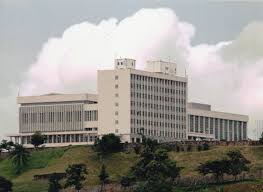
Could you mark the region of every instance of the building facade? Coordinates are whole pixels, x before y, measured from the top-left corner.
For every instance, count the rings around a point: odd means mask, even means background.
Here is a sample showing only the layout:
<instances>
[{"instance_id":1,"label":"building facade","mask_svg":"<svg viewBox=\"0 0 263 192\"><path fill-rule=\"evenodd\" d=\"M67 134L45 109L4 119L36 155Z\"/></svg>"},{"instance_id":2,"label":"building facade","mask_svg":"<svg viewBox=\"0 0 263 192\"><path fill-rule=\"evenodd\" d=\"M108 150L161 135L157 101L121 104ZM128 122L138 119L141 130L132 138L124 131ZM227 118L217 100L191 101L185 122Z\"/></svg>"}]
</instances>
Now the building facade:
<instances>
[{"instance_id":1,"label":"building facade","mask_svg":"<svg viewBox=\"0 0 263 192\"><path fill-rule=\"evenodd\" d=\"M189 103L188 106L188 139L192 140L199 139L214 140L237 141L247 140L247 130L248 116L244 115L233 114L229 113L214 111L211 110L211 106L206 104L193 103Z\"/></svg>"},{"instance_id":2,"label":"building facade","mask_svg":"<svg viewBox=\"0 0 263 192\"><path fill-rule=\"evenodd\" d=\"M186 113L187 97L187 77L176 77L176 72L168 67L162 68L158 67L162 64L162 61L155 62L148 62L148 65L151 65L151 71L136 70L135 65L129 65L130 61L126 59L115 64L115 70L108 70L98 71L98 101L99 105L98 110L100 118L99 119L99 127L98 134L101 135L111 133L120 134L124 141L131 142L137 142L141 140L142 134L153 139L155 139L161 142L187 139L187 117ZM170 68L174 69L173 64ZM168 65L165 61L164 65Z\"/></svg>"},{"instance_id":3,"label":"building facade","mask_svg":"<svg viewBox=\"0 0 263 192\"><path fill-rule=\"evenodd\" d=\"M167 142L200 139L238 141L247 139L247 130L248 116L211 111L211 106L197 103L188 103L188 78L176 75L176 64L159 60L157 61L148 61L145 70L137 70L135 60L131 59L115 59L115 69L111 70L99 70L98 74L97 87L98 95L90 94L52 94L37 96L32 96L18 97L17 102L19 105L19 134L9 136L14 141L29 146L32 134L39 131L47 137L45 145L51 147L58 146L88 144L92 144L97 137L107 134L113 133L121 137L122 142L140 142L143 135L161 142Z\"/></svg>"},{"instance_id":4,"label":"building facade","mask_svg":"<svg viewBox=\"0 0 263 192\"><path fill-rule=\"evenodd\" d=\"M15 135L11 135L11 139L17 143L23 144L30 147L31 137L37 130L47 137L45 145L48 147L69 145L90 144L97 138L98 124L98 112L97 95L87 94L47 94L49 95L18 97L17 102L19 105L19 134Z\"/></svg>"}]
</instances>

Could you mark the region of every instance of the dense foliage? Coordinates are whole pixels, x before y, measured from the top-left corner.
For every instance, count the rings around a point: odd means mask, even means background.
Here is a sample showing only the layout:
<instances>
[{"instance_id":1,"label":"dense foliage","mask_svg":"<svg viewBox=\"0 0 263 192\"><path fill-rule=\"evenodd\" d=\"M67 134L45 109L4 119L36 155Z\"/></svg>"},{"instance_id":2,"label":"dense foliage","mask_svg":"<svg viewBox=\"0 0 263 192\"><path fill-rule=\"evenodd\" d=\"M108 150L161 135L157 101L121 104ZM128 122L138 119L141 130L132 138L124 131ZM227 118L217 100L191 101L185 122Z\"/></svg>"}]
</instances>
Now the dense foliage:
<instances>
[{"instance_id":1,"label":"dense foliage","mask_svg":"<svg viewBox=\"0 0 263 192\"><path fill-rule=\"evenodd\" d=\"M126 186L130 185L130 181L133 181L135 184L135 192L167 192L172 191L172 186L174 179L178 177L180 173L181 168L177 167L176 162L169 159L167 151L164 149L158 148L157 142L149 139L144 140L144 149L140 155L140 159L132 168L129 177L124 177L122 180L122 186Z\"/></svg>"},{"instance_id":2,"label":"dense foliage","mask_svg":"<svg viewBox=\"0 0 263 192\"><path fill-rule=\"evenodd\" d=\"M11 192L12 190L12 186L13 186L12 182L3 177L0 176L0 192Z\"/></svg>"},{"instance_id":3,"label":"dense foliage","mask_svg":"<svg viewBox=\"0 0 263 192\"><path fill-rule=\"evenodd\" d=\"M262 131L261 138L259 138L259 142L262 146L263 144L263 133Z\"/></svg>"},{"instance_id":4,"label":"dense foliage","mask_svg":"<svg viewBox=\"0 0 263 192\"><path fill-rule=\"evenodd\" d=\"M34 145L35 148L37 148L41 145L44 144L44 143L46 139L46 138L45 136L40 133L42 132L36 132L32 135L31 140L31 144Z\"/></svg>"},{"instance_id":5,"label":"dense foliage","mask_svg":"<svg viewBox=\"0 0 263 192\"><path fill-rule=\"evenodd\" d=\"M105 191L105 186L108 180L109 176L109 174L107 173L105 165L103 164L100 171L99 177L101 184L101 191L100 189L101 192Z\"/></svg>"},{"instance_id":6,"label":"dense foliage","mask_svg":"<svg viewBox=\"0 0 263 192\"><path fill-rule=\"evenodd\" d=\"M75 190L79 191L80 190L83 188L83 183L82 183L86 178L87 172L86 165L84 164L72 164L71 166L70 164L66 170L67 177L65 187L74 186Z\"/></svg>"},{"instance_id":7,"label":"dense foliage","mask_svg":"<svg viewBox=\"0 0 263 192\"><path fill-rule=\"evenodd\" d=\"M22 170L27 164L28 160L30 156L29 150L28 152L26 149L22 146L24 145L16 144L15 143L14 148L11 152L10 155L9 159L10 158L14 167L15 171L16 174L20 174Z\"/></svg>"},{"instance_id":8,"label":"dense foliage","mask_svg":"<svg viewBox=\"0 0 263 192\"><path fill-rule=\"evenodd\" d=\"M0 151L3 149L9 151L13 148L11 147L14 147L14 143L12 141L2 140L2 142L0 144Z\"/></svg>"},{"instance_id":9,"label":"dense foliage","mask_svg":"<svg viewBox=\"0 0 263 192\"><path fill-rule=\"evenodd\" d=\"M248 164L250 164L250 161L249 161L242 155L240 151L231 151L227 153L227 159L218 160L208 161L207 162L200 165L197 170L202 174L205 175L209 174L213 174L218 182L223 180L223 178L224 174L233 175L236 179L236 176L240 174L245 171L248 171L249 169Z\"/></svg>"},{"instance_id":10,"label":"dense foliage","mask_svg":"<svg viewBox=\"0 0 263 192\"><path fill-rule=\"evenodd\" d=\"M59 180L62 178L56 173L54 173L50 176L49 181L49 185L48 192L59 192L62 187L59 182Z\"/></svg>"},{"instance_id":11,"label":"dense foliage","mask_svg":"<svg viewBox=\"0 0 263 192\"><path fill-rule=\"evenodd\" d=\"M110 153L119 152L122 148L121 141L119 137L113 134L109 134L107 135L103 135L101 139L97 139L94 145L94 149L99 152L106 154L106 153Z\"/></svg>"}]
</instances>

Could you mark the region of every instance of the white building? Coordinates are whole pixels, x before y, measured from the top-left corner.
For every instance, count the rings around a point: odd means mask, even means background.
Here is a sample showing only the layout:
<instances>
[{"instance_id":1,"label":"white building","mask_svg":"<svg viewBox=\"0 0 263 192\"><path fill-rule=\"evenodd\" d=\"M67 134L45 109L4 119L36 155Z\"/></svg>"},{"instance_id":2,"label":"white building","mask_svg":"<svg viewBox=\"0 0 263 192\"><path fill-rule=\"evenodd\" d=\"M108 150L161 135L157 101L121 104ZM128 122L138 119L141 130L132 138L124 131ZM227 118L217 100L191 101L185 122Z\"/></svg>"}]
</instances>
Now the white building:
<instances>
[{"instance_id":1,"label":"white building","mask_svg":"<svg viewBox=\"0 0 263 192\"><path fill-rule=\"evenodd\" d=\"M38 131L47 136L46 145L47 147L71 145L92 144L97 137L98 125L98 113L97 95L89 94L47 94L49 95L17 97L17 102L19 105L19 134L10 136L12 140L17 143L21 143L28 147L33 146L30 144L31 140L31 135Z\"/></svg>"},{"instance_id":2,"label":"white building","mask_svg":"<svg viewBox=\"0 0 263 192\"><path fill-rule=\"evenodd\" d=\"M34 132L38 131L47 136L46 146L55 146L87 144L93 143L97 136L112 133L120 136L123 142L138 142L142 139L142 134L160 142L178 141L199 138L203 139L232 140L242 140L247 139L247 128L248 116L232 114L211 111L210 105L197 104L195 103L187 104L188 92L188 82L187 77L181 77L176 75L176 64L159 60L147 62L145 70L137 70L135 60L131 59L115 59L115 70L98 70L98 95L86 94L52 94L37 96L18 97L17 101L19 105L19 134L10 136L12 140L26 145L30 143L30 137Z\"/></svg>"},{"instance_id":3,"label":"white building","mask_svg":"<svg viewBox=\"0 0 263 192\"><path fill-rule=\"evenodd\" d=\"M215 111L212 111L210 105L197 103L189 103L188 106L188 139L195 139L199 138L200 139L215 140L236 141L247 140L247 130L248 116L228 113Z\"/></svg>"},{"instance_id":4,"label":"white building","mask_svg":"<svg viewBox=\"0 0 263 192\"><path fill-rule=\"evenodd\" d=\"M187 78L176 76L175 64L168 65L167 62L159 61L151 61L147 63L147 68L151 71L136 70L134 60L124 59L115 61L115 70L106 70L98 71L98 102L99 124L98 134L101 135L109 133L113 133L121 135L124 141L131 142L135 142L141 140L141 134L162 141L187 140L187 122L186 118L187 92Z\"/></svg>"}]
</instances>

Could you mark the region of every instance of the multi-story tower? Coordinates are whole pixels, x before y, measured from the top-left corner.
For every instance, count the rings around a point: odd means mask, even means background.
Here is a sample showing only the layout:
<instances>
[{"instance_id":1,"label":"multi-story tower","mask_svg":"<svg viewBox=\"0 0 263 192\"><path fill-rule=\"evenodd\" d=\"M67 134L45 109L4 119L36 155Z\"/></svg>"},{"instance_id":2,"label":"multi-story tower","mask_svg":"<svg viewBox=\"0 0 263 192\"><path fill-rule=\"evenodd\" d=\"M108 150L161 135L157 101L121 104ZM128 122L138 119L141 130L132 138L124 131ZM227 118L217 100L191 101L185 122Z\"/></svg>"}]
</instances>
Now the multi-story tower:
<instances>
[{"instance_id":1,"label":"multi-story tower","mask_svg":"<svg viewBox=\"0 0 263 192\"><path fill-rule=\"evenodd\" d=\"M148 61L146 68L149 71L135 70L135 60L127 59L117 59L115 62L115 70L104 70L98 71L98 107L99 119L98 124L99 128L98 133L100 135L111 133L120 135L123 141L132 142L137 142L141 140L142 134L151 138L156 139L160 142L180 140L187 140L187 133L186 129L187 125L186 115L187 95L187 77L180 77L176 75L176 65L172 63L160 61Z\"/></svg>"}]
</instances>

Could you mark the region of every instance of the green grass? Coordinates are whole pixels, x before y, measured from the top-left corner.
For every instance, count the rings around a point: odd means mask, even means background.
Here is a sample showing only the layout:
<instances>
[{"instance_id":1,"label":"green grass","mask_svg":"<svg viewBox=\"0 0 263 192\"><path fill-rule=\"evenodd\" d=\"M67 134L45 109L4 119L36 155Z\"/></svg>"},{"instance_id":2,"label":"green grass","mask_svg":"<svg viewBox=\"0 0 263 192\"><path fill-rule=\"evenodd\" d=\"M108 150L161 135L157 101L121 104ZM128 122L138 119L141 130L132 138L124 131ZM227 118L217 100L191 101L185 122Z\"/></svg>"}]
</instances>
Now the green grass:
<instances>
[{"instance_id":1,"label":"green grass","mask_svg":"<svg viewBox=\"0 0 263 192\"><path fill-rule=\"evenodd\" d=\"M189 152L179 152L181 153L174 152L170 152L170 156L173 160L177 161L178 165L179 166L184 168L181 173L184 176L195 176L199 174L196 170L196 169L200 163L203 163L209 160L221 159L222 158L226 157L226 153L231 150L240 150L245 157L249 160L251 161L250 167L252 172L256 171L259 169L263 169L263 146L216 146L207 151L203 151L197 152L199 151Z\"/></svg>"},{"instance_id":2,"label":"green grass","mask_svg":"<svg viewBox=\"0 0 263 192\"><path fill-rule=\"evenodd\" d=\"M50 149L46 149L32 152L27 167L24 169L22 174L17 176L14 173L11 162L7 159L0 161L0 175L5 177L11 179L14 184L14 192L36 192L47 191L48 185L48 181L33 181L33 176L39 174L44 174L56 172L64 172L69 164L79 163L83 163L87 165L88 172L88 176L85 182L86 185L95 185L99 184L98 176L102 162L106 165L106 168L109 173L111 181L115 182L119 181L122 176L128 173L130 168L138 159L138 155L131 153L127 154L122 152L109 155L101 159L90 147L84 146L78 146L74 147ZM169 154L171 158L177 161L178 165L184 167L181 174L184 176L195 175L199 175L195 170L200 163L206 161L225 157L227 151L237 149L241 151L251 162L251 170L254 171L258 169L263 169L263 146L219 146L211 148L209 151L193 152L182 152L178 153L174 152L170 152ZM259 184L263 184L263 180L260 180L255 183L247 182L240 184L231 184L223 186L225 192L229 187L231 190L233 186L240 186L244 188ZM219 189L219 186L214 186L202 191L215 191ZM175 191L186 191L184 190L178 189Z\"/></svg>"},{"instance_id":3,"label":"green grass","mask_svg":"<svg viewBox=\"0 0 263 192\"><path fill-rule=\"evenodd\" d=\"M51 164L53 160L61 157L64 153L64 150L66 150L62 148L59 148L55 149L47 149L43 150L35 151L32 152L27 165L22 171L22 173L26 172L33 169L44 168ZM16 177L15 172L14 170L10 159L6 159L0 162L0 175L3 176L4 176L9 179L12 179Z\"/></svg>"}]
</instances>

